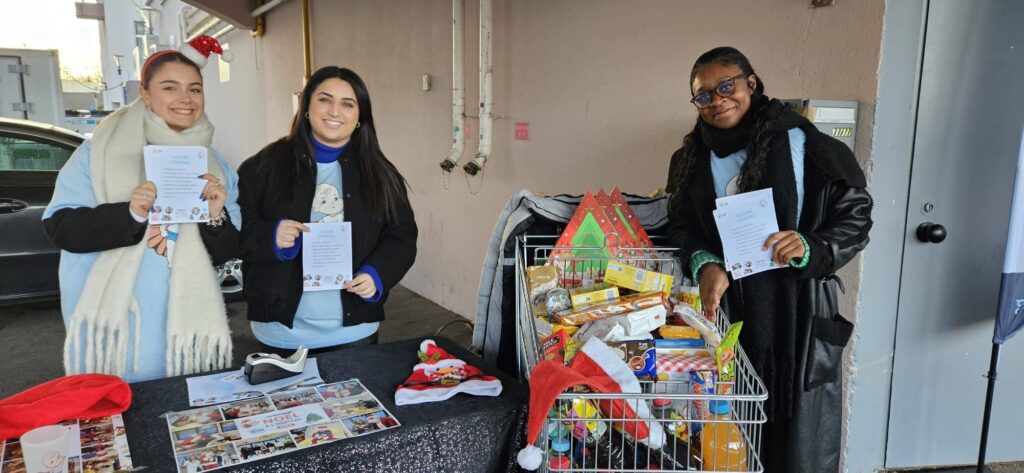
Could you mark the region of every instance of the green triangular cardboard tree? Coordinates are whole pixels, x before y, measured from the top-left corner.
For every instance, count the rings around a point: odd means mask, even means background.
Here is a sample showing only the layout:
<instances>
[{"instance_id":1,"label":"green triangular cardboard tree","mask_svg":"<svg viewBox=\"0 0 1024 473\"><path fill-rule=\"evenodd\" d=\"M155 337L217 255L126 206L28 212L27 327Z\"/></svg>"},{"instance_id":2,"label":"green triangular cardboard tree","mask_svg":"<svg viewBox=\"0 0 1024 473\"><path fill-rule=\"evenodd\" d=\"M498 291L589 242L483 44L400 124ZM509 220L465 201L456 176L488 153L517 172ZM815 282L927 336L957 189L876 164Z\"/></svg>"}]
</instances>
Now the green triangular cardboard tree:
<instances>
[{"instance_id":1,"label":"green triangular cardboard tree","mask_svg":"<svg viewBox=\"0 0 1024 473\"><path fill-rule=\"evenodd\" d=\"M619 258L625 256L636 256L636 253L623 252L621 248L649 248L654 246L619 190L615 188L610 196L602 188L596 196L588 190L556 244L556 248L549 256L549 264L557 264L562 270L563 282L567 284L579 284L589 272L603 274L608 260Z\"/></svg>"}]
</instances>

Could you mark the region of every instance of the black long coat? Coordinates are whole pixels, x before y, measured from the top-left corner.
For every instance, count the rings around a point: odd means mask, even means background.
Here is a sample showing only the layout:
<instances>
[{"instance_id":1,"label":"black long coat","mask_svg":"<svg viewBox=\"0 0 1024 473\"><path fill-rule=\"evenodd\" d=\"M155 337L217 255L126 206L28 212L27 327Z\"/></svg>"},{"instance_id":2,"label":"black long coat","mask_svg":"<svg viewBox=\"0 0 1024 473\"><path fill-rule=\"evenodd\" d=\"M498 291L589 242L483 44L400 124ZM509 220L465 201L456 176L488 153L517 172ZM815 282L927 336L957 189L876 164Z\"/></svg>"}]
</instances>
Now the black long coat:
<instances>
[{"instance_id":1,"label":"black long coat","mask_svg":"<svg viewBox=\"0 0 1024 473\"><path fill-rule=\"evenodd\" d=\"M302 293L302 249L293 260L280 261L275 252L276 225L282 218L303 222L309 221L315 191L316 171L308 146L300 139L282 138L266 147L239 167L239 202L242 212L241 252L248 320L262 322L279 322L291 328ZM361 192L362 178L350 145L338 157L342 170L344 209L344 220L352 223L352 261L354 270L364 265L373 266L381 276L383 297L378 302L369 302L347 291L340 291L344 312L343 325L348 326L384 320L383 306L389 291L402 279L415 261L418 231L410 205L400 205L396 217L389 221L377 222L370 214ZM274 162L283 156L306 165L308 170L297 182L294 198L286 202L273 197L271 190Z\"/></svg>"},{"instance_id":2,"label":"black long coat","mask_svg":"<svg viewBox=\"0 0 1024 473\"><path fill-rule=\"evenodd\" d=\"M817 473L838 471L842 415L842 351L852 326L842 318L815 317L819 279L835 273L867 245L872 203L863 174L850 150L841 142L821 133L811 124L787 109L774 111L784 115L769 148L767 172L756 188L772 187L780 230L798 230L807 240L810 247L810 263L803 269L787 268L765 272L731 282L722 304L732 321L745 321L740 341L770 393L766 406L769 420L763 429L761 455L767 473ZM710 165L711 157L697 136L697 157L688 180L676 189L671 207L668 234L681 250L681 259L686 262L700 249L722 257L722 246L712 214L716 197ZM787 130L798 125L806 134L803 210L796 229L796 191ZM673 156L673 167L681 165L682 149Z\"/></svg>"}]
</instances>

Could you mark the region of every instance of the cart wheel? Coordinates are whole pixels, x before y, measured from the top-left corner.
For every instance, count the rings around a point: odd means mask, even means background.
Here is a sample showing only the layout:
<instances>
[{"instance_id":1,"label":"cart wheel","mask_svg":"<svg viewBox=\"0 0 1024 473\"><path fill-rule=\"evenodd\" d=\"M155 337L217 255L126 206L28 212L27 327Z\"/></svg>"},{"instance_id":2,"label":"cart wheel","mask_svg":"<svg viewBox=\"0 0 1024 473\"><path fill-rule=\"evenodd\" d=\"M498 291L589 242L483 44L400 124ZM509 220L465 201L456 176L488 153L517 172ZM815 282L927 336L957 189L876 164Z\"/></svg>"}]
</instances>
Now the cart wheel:
<instances>
[{"instance_id":1,"label":"cart wheel","mask_svg":"<svg viewBox=\"0 0 1024 473\"><path fill-rule=\"evenodd\" d=\"M475 327L473 323L468 320L462 319L449 321L438 328L434 335L436 336L440 336L444 330L454 325L466 325L472 334ZM477 348L470 344L467 348L474 353L479 353Z\"/></svg>"}]
</instances>

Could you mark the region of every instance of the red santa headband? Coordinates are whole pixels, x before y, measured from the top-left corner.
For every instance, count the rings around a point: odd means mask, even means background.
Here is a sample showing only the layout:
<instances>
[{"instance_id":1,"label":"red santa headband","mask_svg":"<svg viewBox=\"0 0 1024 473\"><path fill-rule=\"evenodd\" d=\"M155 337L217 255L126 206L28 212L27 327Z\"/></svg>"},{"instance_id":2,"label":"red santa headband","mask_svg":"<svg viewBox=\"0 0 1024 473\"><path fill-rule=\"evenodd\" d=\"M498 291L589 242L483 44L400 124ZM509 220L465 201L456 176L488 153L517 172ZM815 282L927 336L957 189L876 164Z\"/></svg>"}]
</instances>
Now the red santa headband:
<instances>
[{"instance_id":1,"label":"red santa headband","mask_svg":"<svg viewBox=\"0 0 1024 473\"><path fill-rule=\"evenodd\" d=\"M150 56L142 67L142 77L145 78L146 72L155 59L166 54L175 52L179 52L194 63L201 69L207 65L210 54L215 53L221 56L221 59L227 62L231 62L234 58L233 53L228 50L224 50L219 42L214 38L205 35L201 35L182 45L178 51L172 50L165 50L157 52Z\"/></svg>"}]
</instances>

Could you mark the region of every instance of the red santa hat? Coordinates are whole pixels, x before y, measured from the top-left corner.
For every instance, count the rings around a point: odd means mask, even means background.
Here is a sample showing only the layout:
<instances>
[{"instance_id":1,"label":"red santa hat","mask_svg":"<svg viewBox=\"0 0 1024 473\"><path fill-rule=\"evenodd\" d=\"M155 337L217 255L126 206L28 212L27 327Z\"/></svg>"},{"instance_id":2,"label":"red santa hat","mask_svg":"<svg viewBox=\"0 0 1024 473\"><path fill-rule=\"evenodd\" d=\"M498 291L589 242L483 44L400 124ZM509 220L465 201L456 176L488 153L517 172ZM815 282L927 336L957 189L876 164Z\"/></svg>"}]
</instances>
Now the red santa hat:
<instances>
[{"instance_id":1,"label":"red santa hat","mask_svg":"<svg viewBox=\"0 0 1024 473\"><path fill-rule=\"evenodd\" d=\"M526 440L529 444L517 454L517 460L520 466L527 470L537 470L543 459L543 449L536 445L540 433L546 422L546 418L557 397L570 387L578 385L586 386L600 393L641 393L641 387L632 369L610 348L601 340L595 337L588 340L574 357L570 368L556 361L544 360L538 363L530 373L530 397ZM665 444L665 434L656 422L639 420L613 423L622 430L640 442L652 448L659 449ZM651 419L651 414L645 400L600 400L597 405L608 418Z\"/></svg>"},{"instance_id":2,"label":"red santa hat","mask_svg":"<svg viewBox=\"0 0 1024 473\"><path fill-rule=\"evenodd\" d=\"M205 66L211 53L216 53L226 62L231 62L234 58L233 54L228 50L223 50L219 42L214 38L205 35L201 35L191 40L180 48L180 52L195 63L201 69Z\"/></svg>"},{"instance_id":3,"label":"red santa hat","mask_svg":"<svg viewBox=\"0 0 1024 473\"><path fill-rule=\"evenodd\" d=\"M502 391L501 381L494 377L485 375L482 371L449 354L432 340L427 339L421 343L419 353L420 363L414 366L412 375L396 389L395 400L396 405L403 405L445 400L459 393L463 393L481 396L498 396Z\"/></svg>"},{"instance_id":4,"label":"red santa hat","mask_svg":"<svg viewBox=\"0 0 1024 473\"><path fill-rule=\"evenodd\" d=\"M132 395L130 387L120 377L104 374L82 374L59 378L42 384L0 401L0 440L17 438L26 432L38 427L55 424L65 420L104 417L124 412L131 404Z\"/></svg>"}]
</instances>

